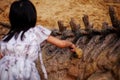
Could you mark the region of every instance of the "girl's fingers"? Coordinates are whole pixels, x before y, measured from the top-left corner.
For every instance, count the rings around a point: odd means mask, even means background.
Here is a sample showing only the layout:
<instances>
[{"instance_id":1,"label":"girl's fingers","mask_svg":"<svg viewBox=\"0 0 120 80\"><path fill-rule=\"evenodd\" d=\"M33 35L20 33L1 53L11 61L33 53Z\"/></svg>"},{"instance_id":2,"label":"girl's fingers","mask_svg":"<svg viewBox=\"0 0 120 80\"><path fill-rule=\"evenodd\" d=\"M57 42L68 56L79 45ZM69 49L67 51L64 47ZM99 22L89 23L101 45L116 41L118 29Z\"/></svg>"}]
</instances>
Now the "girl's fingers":
<instances>
[{"instance_id":1,"label":"girl's fingers","mask_svg":"<svg viewBox=\"0 0 120 80\"><path fill-rule=\"evenodd\" d=\"M75 49L71 49L72 52L75 52Z\"/></svg>"}]
</instances>

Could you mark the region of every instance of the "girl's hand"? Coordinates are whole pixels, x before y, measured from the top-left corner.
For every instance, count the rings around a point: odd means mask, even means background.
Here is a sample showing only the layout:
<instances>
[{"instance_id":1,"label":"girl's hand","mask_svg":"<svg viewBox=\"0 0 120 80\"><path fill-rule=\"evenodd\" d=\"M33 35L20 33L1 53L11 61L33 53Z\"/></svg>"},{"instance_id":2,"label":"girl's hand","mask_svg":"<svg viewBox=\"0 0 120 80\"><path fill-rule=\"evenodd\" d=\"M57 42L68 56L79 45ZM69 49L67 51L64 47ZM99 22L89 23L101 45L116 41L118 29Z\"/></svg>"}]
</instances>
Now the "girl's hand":
<instances>
[{"instance_id":1,"label":"girl's hand","mask_svg":"<svg viewBox=\"0 0 120 80\"><path fill-rule=\"evenodd\" d=\"M76 46L72 43L70 47L72 52L75 52Z\"/></svg>"}]
</instances>

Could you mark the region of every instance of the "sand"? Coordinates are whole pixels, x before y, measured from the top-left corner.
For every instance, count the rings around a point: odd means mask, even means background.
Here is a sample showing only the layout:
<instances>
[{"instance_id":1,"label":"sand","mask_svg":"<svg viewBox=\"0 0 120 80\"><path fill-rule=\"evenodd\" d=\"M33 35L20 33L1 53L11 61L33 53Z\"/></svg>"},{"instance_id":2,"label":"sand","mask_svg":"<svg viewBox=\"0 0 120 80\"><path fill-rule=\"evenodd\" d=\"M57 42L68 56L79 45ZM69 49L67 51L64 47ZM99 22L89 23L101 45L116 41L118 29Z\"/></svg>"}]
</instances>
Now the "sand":
<instances>
[{"instance_id":1,"label":"sand","mask_svg":"<svg viewBox=\"0 0 120 80\"><path fill-rule=\"evenodd\" d=\"M82 19L83 15L88 15L89 17L90 23L94 24L94 28L100 29L102 25L103 22L108 22L110 26L111 25L110 16L109 18L108 9L108 3L106 3L102 0L31 0L35 6L37 11L37 24L40 24L46 27L51 29L56 28L58 28L57 22L58 20L62 20L64 23L68 28L70 27L69 24L70 19L73 18L77 21L75 22L80 24L83 29L84 27L84 25ZM0 8L4 11L1 11L0 17L0 21L3 22L9 23L8 15L9 11L10 4L15 0L1 0L1 3Z\"/></svg>"}]
</instances>

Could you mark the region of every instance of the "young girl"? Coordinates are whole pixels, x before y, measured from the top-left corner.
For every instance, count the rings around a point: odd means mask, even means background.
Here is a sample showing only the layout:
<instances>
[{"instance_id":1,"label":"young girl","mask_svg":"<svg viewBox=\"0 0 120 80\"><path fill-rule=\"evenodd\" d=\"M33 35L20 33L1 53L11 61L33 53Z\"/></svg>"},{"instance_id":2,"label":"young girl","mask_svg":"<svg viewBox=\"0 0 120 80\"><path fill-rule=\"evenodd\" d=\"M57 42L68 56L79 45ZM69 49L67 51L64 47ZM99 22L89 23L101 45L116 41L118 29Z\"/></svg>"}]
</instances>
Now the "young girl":
<instances>
[{"instance_id":1,"label":"young girl","mask_svg":"<svg viewBox=\"0 0 120 80\"><path fill-rule=\"evenodd\" d=\"M34 61L38 58L38 54L41 58L41 51L40 44L44 41L46 40L51 43L57 46L62 48L67 47L71 47L73 52L75 49L75 45L72 43L68 41L64 40L60 40L50 35L51 31L45 28L40 25L36 25L37 16L35 7L34 6L29 0L18 0L14 2L13 2L10 8L9 18L11 26L11 28L7 35L0 41L0 52L3 57L0 61L0 80L40 80L40 77L37 70ZM41 63L44 74L46 80L47 78L48 80L47 75L46 70L45 70L42 59L39 60L41 60Z\"/></svg>"}]
</instances>

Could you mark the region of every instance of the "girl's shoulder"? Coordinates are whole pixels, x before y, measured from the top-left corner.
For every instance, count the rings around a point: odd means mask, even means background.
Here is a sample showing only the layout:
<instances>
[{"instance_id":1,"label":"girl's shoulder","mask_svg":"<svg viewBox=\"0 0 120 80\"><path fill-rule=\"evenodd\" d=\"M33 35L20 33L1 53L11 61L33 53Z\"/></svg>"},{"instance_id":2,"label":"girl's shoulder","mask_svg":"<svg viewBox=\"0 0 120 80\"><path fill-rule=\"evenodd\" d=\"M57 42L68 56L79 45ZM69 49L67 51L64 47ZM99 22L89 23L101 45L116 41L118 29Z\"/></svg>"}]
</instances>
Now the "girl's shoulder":
<instances>
[{"instance_id":1,"label":"girl's shoulder","mask_svg":"<svg viewBox=\"0 0 120 80\"><path fill-rule=\"evenodd\" d=\"M41 26L43 25L36 25L35 27L30 29L29 31L33 33L46 34L48 34L48 36L51 32L51 30L47 29L48 28Z\"/></svg>"},{"instance_id":2,"label":"girl's shoulder","mask_svg":"<svg viewBox=\"0 0 120 80\"><path fill-rule=\"evenodd\" d=\"M35 32L39 30L42 30L43 28L43 26L39 25L35 25L37 26L31 28L26 32Z\"/></svg>"},{"instance_id":3,"label":"girl's shoulder","mask_svg":"<svg viewBox=\"0 0 120 80\"><path fill-rule=\"evenodd\" d=\"M28 40L35 40L39 42L39 43L47 39L50 34L51 34L51 30L47 29L47 28L40 25L36 25L36 26L30 29L26 34L26 36L29 36L28 38L30 39Z\"/></svg>"},{"instance_id":4,"label":"girl's shoulder","mask_svg":"<svg viewBox=\"0 0 120 80\"><path fill-rule=\"evenodd\" d=\"M41 25L37 25L33 28L36 30L45 31L50 30L45 27Z\"/></svg>"}]
</instances>

